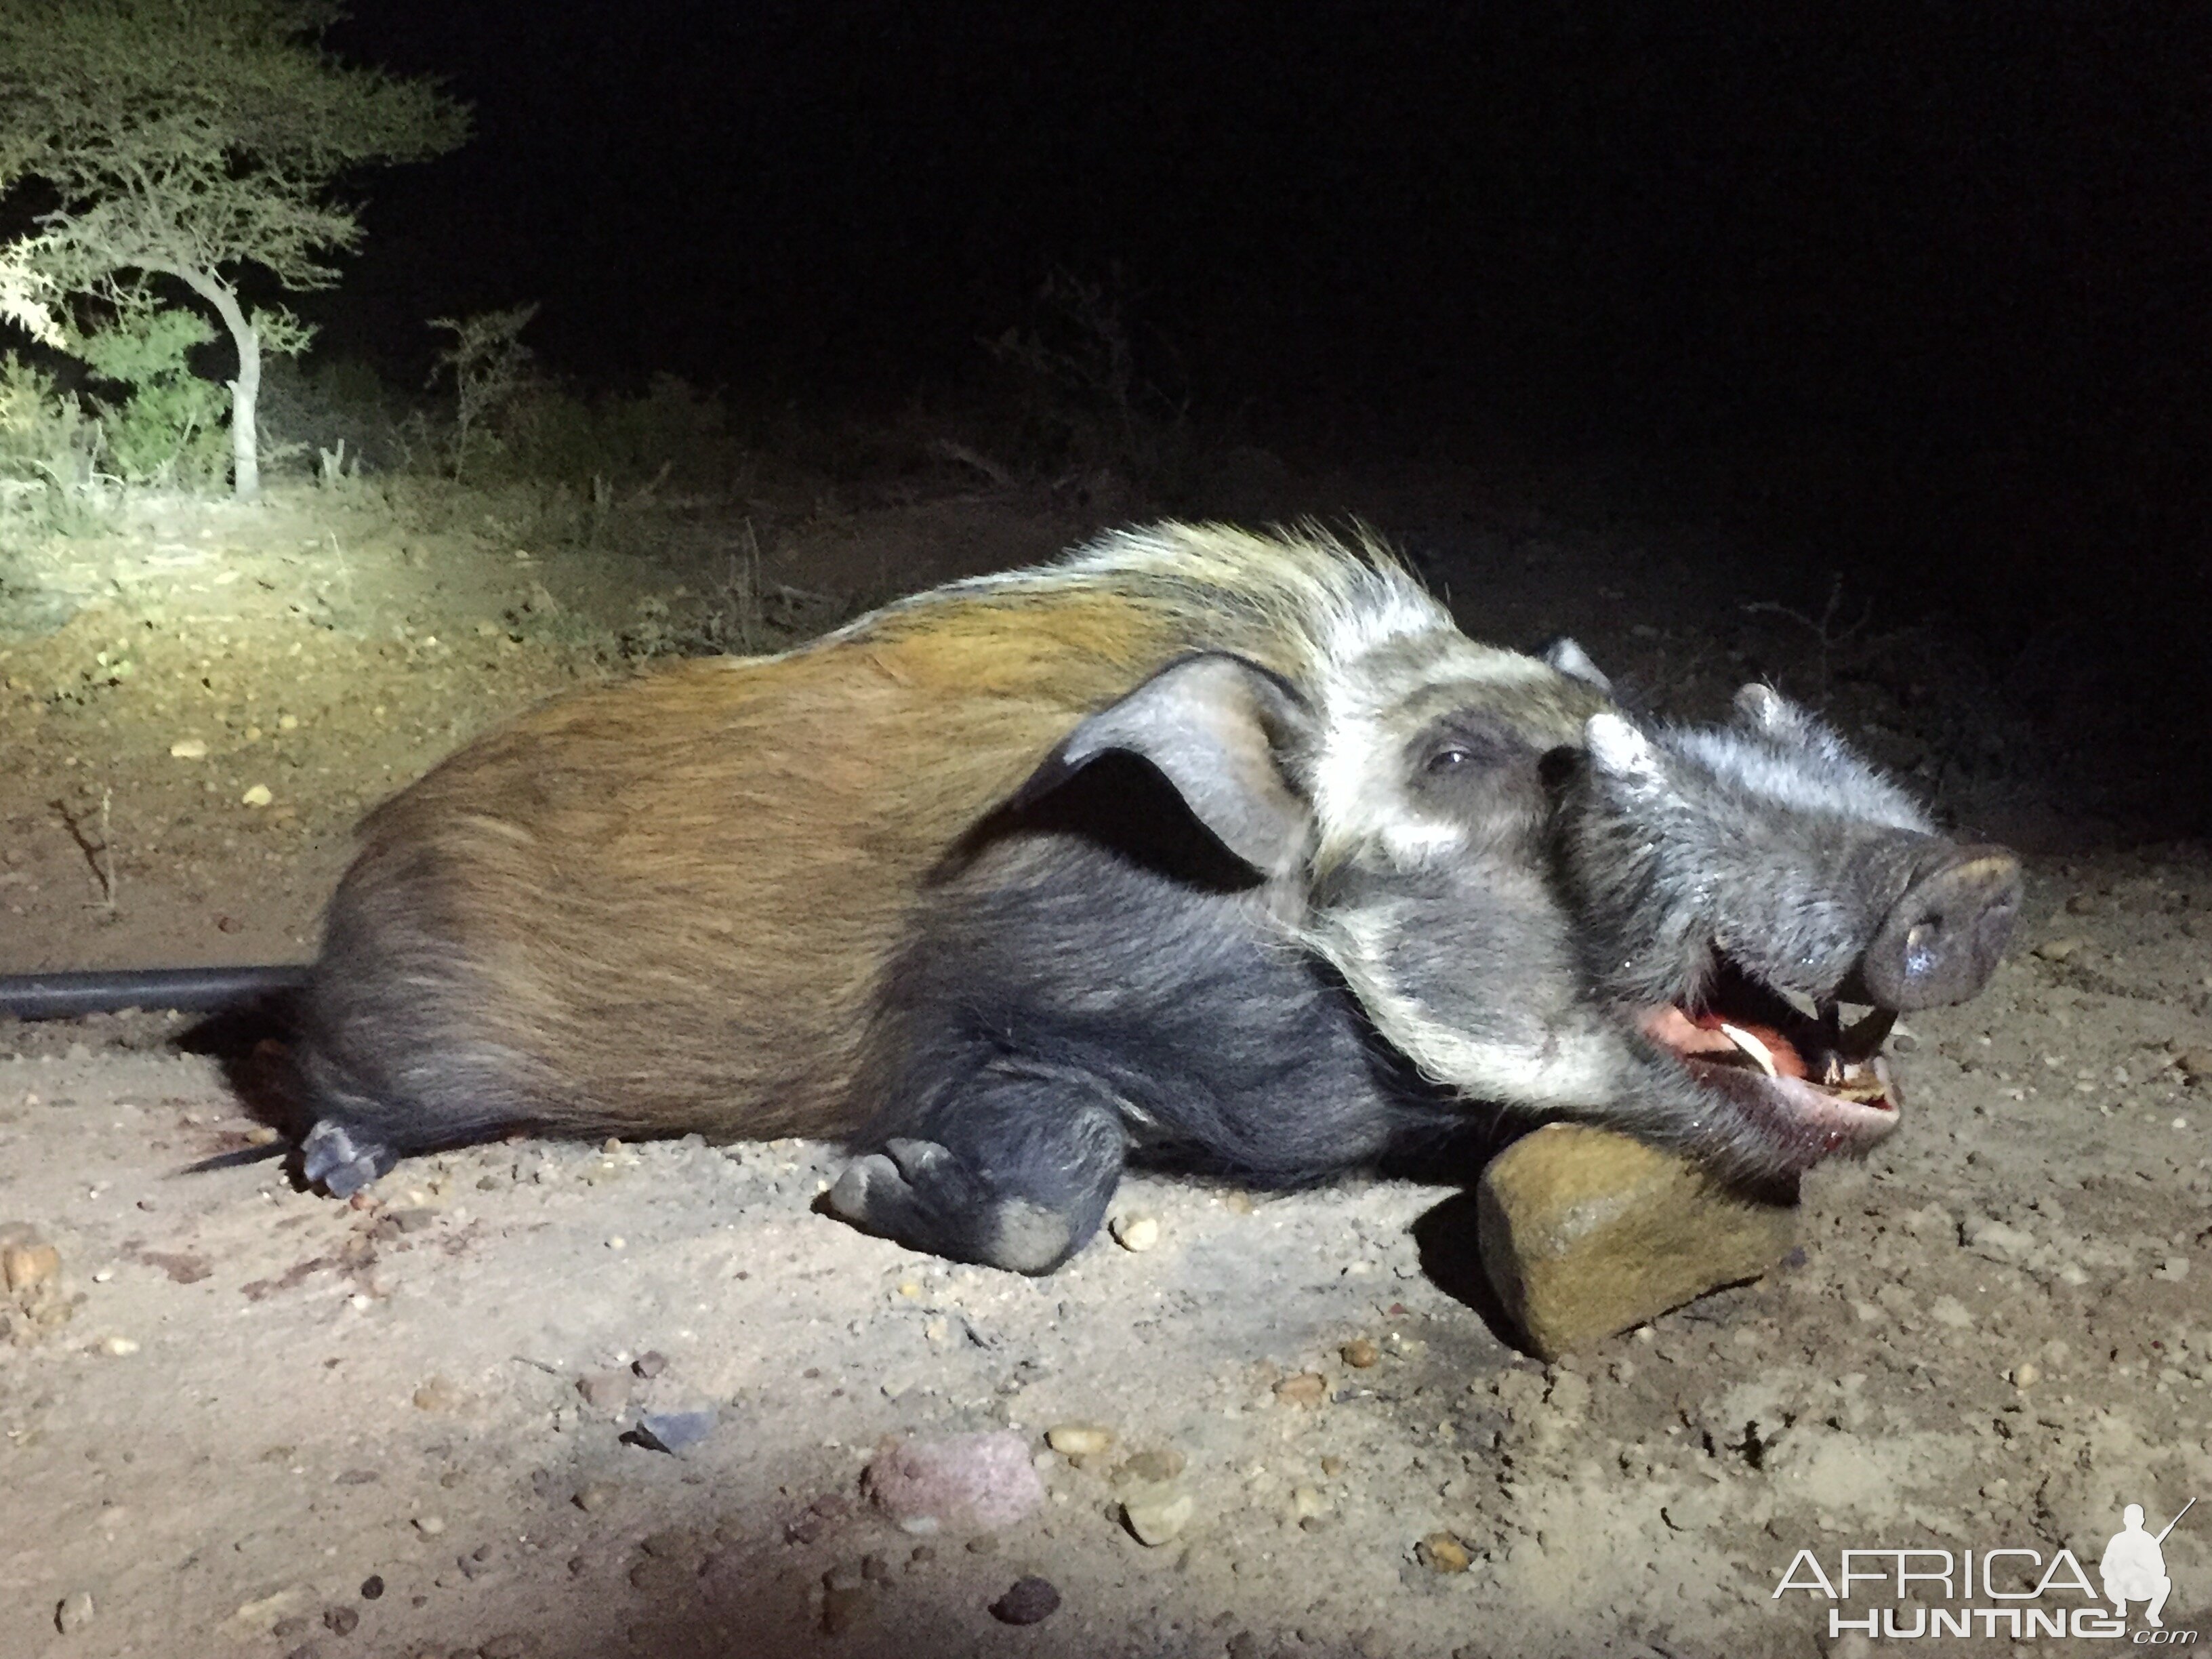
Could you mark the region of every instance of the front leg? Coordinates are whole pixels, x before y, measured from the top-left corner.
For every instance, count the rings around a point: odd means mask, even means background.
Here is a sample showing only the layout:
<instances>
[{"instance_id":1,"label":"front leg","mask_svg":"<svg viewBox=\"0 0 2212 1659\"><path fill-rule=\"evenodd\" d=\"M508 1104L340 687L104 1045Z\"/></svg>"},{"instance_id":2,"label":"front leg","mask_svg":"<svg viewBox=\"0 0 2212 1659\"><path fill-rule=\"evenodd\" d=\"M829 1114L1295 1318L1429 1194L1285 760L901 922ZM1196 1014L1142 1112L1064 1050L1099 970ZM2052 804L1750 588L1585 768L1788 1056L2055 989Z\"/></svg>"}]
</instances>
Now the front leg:
<instances>
[{"instance_id":1,"label":"front leg","mask_svg":"<svg viewBox=\"0 0 2212 1659\"><path fill-rule=\"evenodd\" d=\"M936 1091L926 1109L887 1114L825 1197L829 1210L864 1230L933 1254L1030 1274L1045 1274L1058 1267L1095 1234L1123 1167L1126 1133L1112 1099L1093 1077L1076 1069L1000 1055Z\"/></svg>"}]
</instances>

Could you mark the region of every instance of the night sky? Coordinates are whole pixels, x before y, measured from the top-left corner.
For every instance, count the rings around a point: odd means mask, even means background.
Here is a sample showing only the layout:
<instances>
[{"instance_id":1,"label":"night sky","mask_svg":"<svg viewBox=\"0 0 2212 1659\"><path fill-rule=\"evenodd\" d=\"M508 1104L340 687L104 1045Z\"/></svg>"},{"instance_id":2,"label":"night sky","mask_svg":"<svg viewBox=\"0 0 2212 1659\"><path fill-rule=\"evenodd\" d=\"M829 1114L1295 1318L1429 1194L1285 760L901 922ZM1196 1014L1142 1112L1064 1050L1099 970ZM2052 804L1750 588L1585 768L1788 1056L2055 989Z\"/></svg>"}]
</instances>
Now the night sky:
<instances>
[{"instance_id":1,"label":"night sky","mask_svg":"<svg viewBox=\"0 0 2212 1659\"><path fill-rule=\"evenodd\" d=\"M1255 435L1382 453L1509 439L1522 453L1678 454L1815 445L1852 458L1855 510L1824 527L1866 571L2017 633L2069 617L2106 640L2142 629L2185 657L2204 602L2212 441L2212 12L2172 5L1396 5L746 3L364 3L335 40L350 57L442 77L478 112L470 148L434 166L368 179L370 239L327 340L401 364L428 355L427 315L542 300L532 337L556 367L604 384L667 369L738 394L859 403L964 381L1053 268L1116 280L1141 346L1201 410L1239 411Z\"/></svg>"}]
</instances>

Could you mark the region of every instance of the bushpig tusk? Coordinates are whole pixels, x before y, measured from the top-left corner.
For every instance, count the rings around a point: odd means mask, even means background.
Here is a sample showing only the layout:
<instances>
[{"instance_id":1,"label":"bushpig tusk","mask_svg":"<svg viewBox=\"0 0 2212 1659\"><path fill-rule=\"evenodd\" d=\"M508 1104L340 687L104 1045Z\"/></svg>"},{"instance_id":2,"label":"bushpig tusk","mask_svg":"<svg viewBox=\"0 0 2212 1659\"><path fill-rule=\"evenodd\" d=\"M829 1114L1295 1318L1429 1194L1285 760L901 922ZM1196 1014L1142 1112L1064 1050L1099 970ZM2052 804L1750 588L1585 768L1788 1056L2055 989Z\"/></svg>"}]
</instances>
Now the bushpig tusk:
<instances>
[{"instance_id":1,"label":"bushpig tusk","mask_svg":"<svg viewBox=\"0 0 2212 1659\"><path fill-rule=\"evenodd\" d=\"M1763 1042L1746 1031L1723 1021L1719 1027L1720 1030L1741 1050L1753 1059L1768 1078L1778 1079L1779 1074L1771 1051Z\"/></svg>"}]
</instances>

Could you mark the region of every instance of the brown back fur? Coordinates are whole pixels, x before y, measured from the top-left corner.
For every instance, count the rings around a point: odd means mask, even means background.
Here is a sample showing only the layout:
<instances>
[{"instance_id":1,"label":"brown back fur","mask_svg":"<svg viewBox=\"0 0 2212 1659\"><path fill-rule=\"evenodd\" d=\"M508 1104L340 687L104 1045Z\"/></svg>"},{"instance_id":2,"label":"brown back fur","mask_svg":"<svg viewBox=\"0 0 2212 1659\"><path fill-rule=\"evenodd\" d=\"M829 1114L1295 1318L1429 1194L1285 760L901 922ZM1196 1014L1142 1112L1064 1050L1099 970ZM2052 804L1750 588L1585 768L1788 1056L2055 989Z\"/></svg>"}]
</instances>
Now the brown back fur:
<instances>
[{"instance_id":1,"label":"brown back fur","mask_svg":"<svg viewBox=\"0 0 2212 1659\"><path fill-rule=\"evenodd\" d=\"M429 940L447 968L435 1025L498 1064L547 1127L743 1135L845 1133L859 1127L848 1097L879 973L899 941L916 890L951 844L1018 787L1073 726L1178 657L1197 649L1233 648L1296 680L1308 647L1233 585L1084 582L1048 572L927 594L780 658L693 662L561 697L461 750L367 819L362 852L337 901L380 939ZM1271 544L1241 538L1236 551L1259 558ZM396 947L381 971L409 971Z\"/></svg>"}]
</instances>

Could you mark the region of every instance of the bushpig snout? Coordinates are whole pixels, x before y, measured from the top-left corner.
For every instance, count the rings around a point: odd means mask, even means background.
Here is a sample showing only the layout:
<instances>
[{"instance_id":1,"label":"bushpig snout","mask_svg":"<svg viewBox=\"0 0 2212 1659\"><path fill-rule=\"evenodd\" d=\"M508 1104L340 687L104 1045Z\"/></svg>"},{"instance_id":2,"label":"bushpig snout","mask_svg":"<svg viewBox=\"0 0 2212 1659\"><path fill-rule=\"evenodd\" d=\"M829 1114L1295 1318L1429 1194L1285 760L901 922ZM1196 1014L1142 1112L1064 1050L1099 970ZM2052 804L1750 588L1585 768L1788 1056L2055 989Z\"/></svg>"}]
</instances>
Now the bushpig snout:
<instances>
[{"instance_id":1,"label":"bushpig snout","mask_svg":"<svg viewBox=\"0 0 2212 1659\"><path fill-rule=\"evenodd\" d=\"M1892 1010L1905 1012L1962 1002L1984 988L2011 937L2021 899L2021 872L2016 856L1992 844L1952 848L1919 872L1886 915L1860 962L1858 976L1867 1000Z\"/></svg>"}]
</instances>

